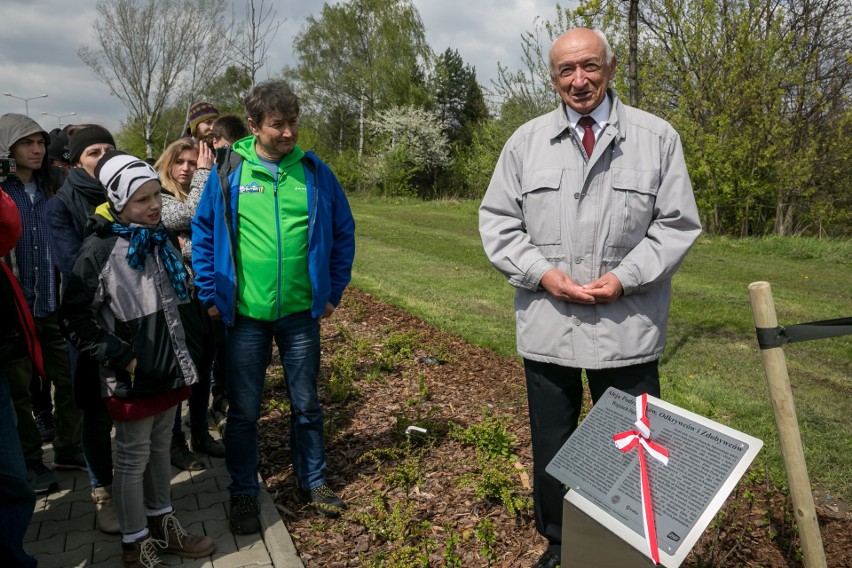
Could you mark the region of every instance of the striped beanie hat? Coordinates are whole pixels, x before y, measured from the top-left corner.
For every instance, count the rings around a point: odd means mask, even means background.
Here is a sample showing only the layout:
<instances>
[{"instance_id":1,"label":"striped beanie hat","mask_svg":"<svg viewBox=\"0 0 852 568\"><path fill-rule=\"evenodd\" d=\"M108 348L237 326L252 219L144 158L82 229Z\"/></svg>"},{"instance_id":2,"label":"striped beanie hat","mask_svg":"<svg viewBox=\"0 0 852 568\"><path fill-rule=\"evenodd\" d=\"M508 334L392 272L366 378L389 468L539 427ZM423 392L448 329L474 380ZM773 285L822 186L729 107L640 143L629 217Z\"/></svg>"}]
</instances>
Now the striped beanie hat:
<instances>
[{"instance_id":1,"label":"striped beanie hat","mask_svg":"<svg viewBox=\"0 0 852 568\"><path fill-rule=\"evenodd\" d=\"M219 112L211 103L204 101L199 101L190 106L187 115L187 124L188 134L191 136L195 136L197 127L200 123L210 119L215 119L219 117Z\"/></svg>"},{"instance_id":2,"label":"striped beanie hat","mask_svg":"<svg viewBox=\"0 0 852 568\"><path fill-rule=\"evenodd\" d=\"M159 181L159 177L155 170L143 160L120 151L111 151L104 154L100 159L95 169L95 176L106 190L107 198L116 211L121 212L132 195L145 183L151 180Z\"/></svg>"}]
</instances>

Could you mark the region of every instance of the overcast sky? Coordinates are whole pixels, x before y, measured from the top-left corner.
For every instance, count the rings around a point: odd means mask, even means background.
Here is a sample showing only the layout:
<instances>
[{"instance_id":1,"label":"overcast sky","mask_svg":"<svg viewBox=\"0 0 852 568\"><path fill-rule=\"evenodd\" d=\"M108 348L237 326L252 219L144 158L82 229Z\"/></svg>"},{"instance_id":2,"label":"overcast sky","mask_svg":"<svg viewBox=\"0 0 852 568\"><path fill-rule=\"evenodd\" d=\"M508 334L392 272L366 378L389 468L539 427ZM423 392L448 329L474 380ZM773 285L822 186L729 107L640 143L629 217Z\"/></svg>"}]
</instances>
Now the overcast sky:
<instances>
[{"instance_id":1,"label":"overcast sky","mask_svg":"<svg viewBox=\"0 0 852 568\"><path fill-rule=\"evenodd\" d=\"M60 123L58 117L40 114L46 112L54 115L77 114L61 118L62 124L90 122L102 124L115 133L127 115L125 107L91 72L78 57L77 52L82 43L95 47L92 24L96 16L96 0L3 0L2 32L0 36L0 93L10 92L18 97L27 98L45 94L49 97L29 100L29 115L49 131ZM456 48L466 63L475 66L479 82L487 87L496 75L498 61L512 69L520 68L521 33L533 30L536 16L549 20L555 19L557 2L546 0L414 0L425 26L427 40L434 52L441 53L448 47ZM302 29L308 15L321 13L322 0L273 0L279 19L285 19L270 50L272 56L266 67L258 74L259 79L277 75L284 65L295 65L292 55L292 37ZM25 113L25 101L0 94L0 115L10 112ZM244 14L245 0L234 0L237 15ZM576 3L570 1L562 1L563 8Z\"/></svg>"}]
</instances>

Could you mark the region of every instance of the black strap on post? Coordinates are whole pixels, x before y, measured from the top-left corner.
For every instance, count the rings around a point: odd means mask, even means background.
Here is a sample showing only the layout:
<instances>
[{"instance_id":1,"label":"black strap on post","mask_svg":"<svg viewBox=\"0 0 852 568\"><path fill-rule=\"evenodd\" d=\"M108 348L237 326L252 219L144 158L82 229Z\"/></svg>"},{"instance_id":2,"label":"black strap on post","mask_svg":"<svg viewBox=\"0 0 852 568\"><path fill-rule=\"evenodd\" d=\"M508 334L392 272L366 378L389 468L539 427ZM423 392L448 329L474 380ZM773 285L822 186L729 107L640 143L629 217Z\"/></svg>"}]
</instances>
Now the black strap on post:
<instances>
[{"instance_id":1,"label":"black strap on post","mask_svg":"<svg viewBox=\"0 0 852 568\"><path fill-rule=\"evenodd\" d=\"M779 326L774 328L756 328L757 337L760 349L770 349L780 347L787 343L792 343L848 335L852 335L852 317L825 320L783 327Z\"/></svg>"}]
</instances>

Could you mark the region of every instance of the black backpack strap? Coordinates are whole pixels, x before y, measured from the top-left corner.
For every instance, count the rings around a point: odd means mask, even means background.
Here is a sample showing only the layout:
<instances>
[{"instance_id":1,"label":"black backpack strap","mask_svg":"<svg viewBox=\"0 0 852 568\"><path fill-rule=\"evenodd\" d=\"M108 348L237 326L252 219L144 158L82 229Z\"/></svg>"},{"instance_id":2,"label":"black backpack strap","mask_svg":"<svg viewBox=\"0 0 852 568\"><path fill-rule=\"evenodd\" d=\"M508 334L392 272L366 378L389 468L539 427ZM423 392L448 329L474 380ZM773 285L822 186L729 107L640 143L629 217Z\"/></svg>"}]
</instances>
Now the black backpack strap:
<instances>
[{"instance_id":1,"label":"black backpack strap","mask_svg":"<svg viewBox=\"0 0 852 568\"><path fill-rule=\"evenodd\" d=\"M313 160L311 159L305 153L301 159L303 165L312 175L316 176L316 166Z\"/></svg>"},{"instance_id":2,"label":"black backpack strap","mask_svg":"<svg viewBox=\"0 0 852 568\"><path fill-rule=\"evenodd\" d=\"M216 168L222 190L226 196L229 190L228 176L240 165L243 160L242 156L229 147L225 148L216 149Z\"/></svg>"}]
</instances>

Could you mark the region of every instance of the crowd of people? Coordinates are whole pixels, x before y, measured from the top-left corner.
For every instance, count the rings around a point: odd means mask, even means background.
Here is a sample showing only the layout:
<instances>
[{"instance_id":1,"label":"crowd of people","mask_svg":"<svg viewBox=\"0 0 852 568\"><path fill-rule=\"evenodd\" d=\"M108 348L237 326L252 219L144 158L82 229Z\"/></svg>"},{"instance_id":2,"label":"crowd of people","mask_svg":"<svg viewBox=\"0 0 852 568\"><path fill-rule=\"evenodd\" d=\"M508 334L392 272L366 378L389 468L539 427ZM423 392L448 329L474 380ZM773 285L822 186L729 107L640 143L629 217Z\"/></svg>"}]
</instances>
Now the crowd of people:
<instances>
[{"instance_id":1,"label":"crowd of people","mask_svg":"<svg viewBox=\"0 0 852 568\"><path fill-rule=\"evenodd\" d=\"M189 107L185 136L169 145L155 163L117 151L113 135L100 125L84 124L48 133L26 115L0 116L0 158L14 158L17 170L0 179L0 281L4 327L0 349L0 554L18 566L36 565L20 544L37 495L57 487L53 472L43 461L42 442L52 441L56 468L88 471L99 531L121 536L124 567L158 567L160 551L197 559L212 554L216 544L207 536L186 534L170 501L171 466L192 471L205 467L198 454L223 457L230 477L229 527L235 534L259 533L258 424L266 372L277 344L290 401L290 457L300 493L321 514L336 518L347 506L326 481L324 417L318 394L321 319L332 316L350 280L355 247L353 216L337 177L321 159L298 145L300 101L285 81L271 80L255 85L245 100L245 117L219 114L214 105L204 100ZM679 136L666 121L624 104L610 87L617 61L603 33L578 27L558 37L550 50L551 83L562 101L556 109L521 126L505 144L479 210L479 226L486 256L516 289L517 341L526 374L533 452L535 522L548 546L534 567L555 568L568 551L561 550L563 487L544 470L578 424L585 373L594 402L612 385L631 394L660 394L658 363L664 348L671 279L701 230ZM224 445L208 431L209 415L224 426ZM179 408L187 400L189 442Z\"/></svg>"},{"instance_id":2,"label":"crowd of people","mask_svg":"<svg viewBox=\"0 0 852 568\"><path fill-rule=\"evenodd\" d=\"M332 314L349 282L354 252L354 222L343 190L326 164L298 146L299 100L285 81L259 83L246 98L247 122L237 115L222 115L210 101L196 102L188 109L186 135L168 145L156 161L118 152L113 134L99 124L78 124L48 133L26 115L7 114L0 117L0 157L10 169L0 179L0 244L4 317L16 324L3 332L0 356L0 555L14 566L36 566L21 544L37 495L57 490L55 471L74 469L88 472L98 531L121 536L124 567L159 567L162 551L188 558L208 557L216 548L211 537L186 533L171 503L172 466L193 472L205 468L201 454L225 459L231 478L230 527L237 534L259 533L257 424L265 368L270 364L272 339L279 345L292 403L292 462L306 502L328 517L338 516L346 505L326 484L322 412L316 385L319 369L319 320ZM44 462L42 444L53 444L53 468ZM225 445L211 436L210 426L224 428ZM181 419L183 400L188 402L188 437Z\"/></svg>"}]
</instances>

